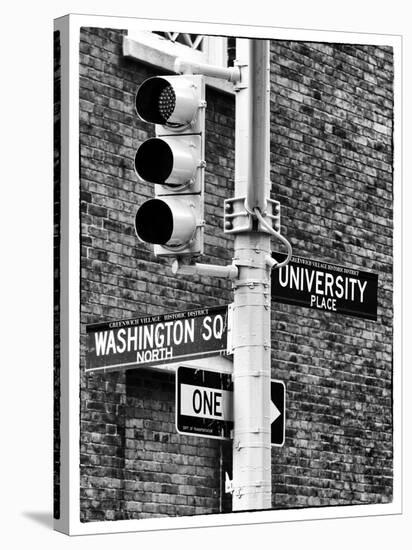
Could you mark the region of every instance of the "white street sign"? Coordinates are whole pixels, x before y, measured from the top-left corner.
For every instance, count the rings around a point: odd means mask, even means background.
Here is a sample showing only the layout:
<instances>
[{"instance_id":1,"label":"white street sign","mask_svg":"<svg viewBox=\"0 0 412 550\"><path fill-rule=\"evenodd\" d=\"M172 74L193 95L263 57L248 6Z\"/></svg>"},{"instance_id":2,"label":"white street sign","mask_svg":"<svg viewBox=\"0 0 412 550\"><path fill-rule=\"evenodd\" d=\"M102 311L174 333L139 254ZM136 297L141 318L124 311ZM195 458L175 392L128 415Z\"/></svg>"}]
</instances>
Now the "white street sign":
<instances>
[{"instance_id":1,"label":"white street sign","mask_svg":"<svg viewBox=\"0 0 412 550\"><path fill-rule=\"evenodd\" d=\"M233 421L233 392L220 389L199 386L186 384L180 386L181 395L180 408L180 413L185 416L229 421Z\"/></svg>"}]
</instances>

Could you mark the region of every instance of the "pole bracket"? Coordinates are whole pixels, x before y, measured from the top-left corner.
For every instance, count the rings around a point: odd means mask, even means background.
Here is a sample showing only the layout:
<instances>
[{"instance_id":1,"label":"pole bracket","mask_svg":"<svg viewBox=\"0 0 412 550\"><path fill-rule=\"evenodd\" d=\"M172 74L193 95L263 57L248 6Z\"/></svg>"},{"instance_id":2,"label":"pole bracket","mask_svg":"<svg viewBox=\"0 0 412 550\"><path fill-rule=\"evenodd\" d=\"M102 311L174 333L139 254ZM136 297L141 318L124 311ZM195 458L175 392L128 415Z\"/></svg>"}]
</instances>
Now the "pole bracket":
<instances>
[{"instance_id":1,"label":"pole bracket","mask_svg":"<svg viewBox=\"0 0 412 550\"><path fill-rule=\"evenodd\" d=\"M233 280L238 277L238 268L233 263L226 266L196 263L192 264L186 263L178 259L175 259L172 264L172 270L173 274L194 275L194 274L212 277L221 277Z\"/></svg>"},{"instance_id":2,"label":"pole bracket","mask_svg":"<svg viewBox=\"0 0 412 550\"><path fill-rule=\"evenodd\" d=\"M247 81L247 79L243 78L242 80L242 69L247 68L248 64L239 60L235 59L234 62L234 67L237 67L240 76L239 80L235 83L234 88L235 92L237 92L248 88L249 87Z\"/></svg>"},{"instance_id":3,"label":"pole bracket","mask_svg":"<svg viewBox=\"0 0 412 550\"><path fill-rule=\"evenodd\" d=\"M253 223L253 219L250 213L245 209L245 196L240 196L227 199L224 200L224 233L231 234L235 234L243 232L248 232L252 231Z\"/></svg>"},{"instance_id":4,"label":"pole bracket","mask_svg":"<svg viewBox=\"0 0 412 550\"><path fill-rule=\"evenodd\" d=\"M224 200L224 233L233 234L255 231L269 233L268 229L264 225L258 221L256 229L253 228L253 221L255 214L246 207L246 196L228 198ZM261 214L265 222L276 231L280 232L281 223L280 212L280 202L266 197L266 210Z\"/></svg>"},{"instance_id":5,"label":"pole bracket","mask_svg":"<svg viewBox=\"0 0 412 550\"><path fill-rule=\"evenodd\" d=\"M239 67L235 66L229 67L223 67L216 65L212 65L204 63L194 62L196 61L176 57L174 64L174 72L182 74L201 74L205 76L227 80L235 85L240 80L241 76Z\"/></svg>"}]
</instances>

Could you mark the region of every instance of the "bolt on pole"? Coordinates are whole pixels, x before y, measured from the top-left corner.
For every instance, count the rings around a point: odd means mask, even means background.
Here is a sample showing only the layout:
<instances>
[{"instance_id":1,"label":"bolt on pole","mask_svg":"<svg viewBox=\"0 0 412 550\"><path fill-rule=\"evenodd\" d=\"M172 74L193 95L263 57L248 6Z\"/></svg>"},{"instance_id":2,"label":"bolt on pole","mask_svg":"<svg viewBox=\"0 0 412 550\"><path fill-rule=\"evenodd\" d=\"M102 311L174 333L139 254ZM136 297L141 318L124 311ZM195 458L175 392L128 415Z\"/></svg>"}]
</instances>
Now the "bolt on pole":
<instances>
[{"instance_id":1,"label":"bolt on pole","mask_svg":"<svg viewBox=\"0 0 412 550\"><path fill-rule=\"evenodd\" d=\"M271 252L269 233L255 230L256 222L251 230L236 233L234 247L234 262L238 269L238 278L233 282L234 292L233 314L234 398L233 481L233 511L266 509L271 508L271 453L270 428L271 329L270 325L271 305L270 268L266 261ZM263 213L270 193L269 146L270 133L269 98L269 41L237 39L237 61L242 76L236 94L236 140L235 197L245 197L245 206L250 215L256 207Z\"/></svg>"}]
</instances>

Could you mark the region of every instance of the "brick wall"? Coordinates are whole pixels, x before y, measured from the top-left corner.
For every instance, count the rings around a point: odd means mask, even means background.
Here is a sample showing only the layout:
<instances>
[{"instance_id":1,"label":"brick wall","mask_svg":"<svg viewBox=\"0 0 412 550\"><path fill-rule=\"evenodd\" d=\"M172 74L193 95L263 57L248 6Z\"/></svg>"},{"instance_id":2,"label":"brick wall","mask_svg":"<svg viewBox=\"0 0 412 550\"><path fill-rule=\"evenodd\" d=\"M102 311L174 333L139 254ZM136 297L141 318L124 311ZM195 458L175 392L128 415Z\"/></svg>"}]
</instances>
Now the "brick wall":
<instances>
[{"instance_id":1,"label":"brick wall","mask_svg":"<svg viewBox=\"0 0 412 550\"><path fill-rule=\"evenodd\" d=\"M293 243L295 254L379 273L378 320L374 322L273 303L273 376L286 382L288 403L285 447L273 450L273 504L274 508L389 501L392 493L391 346L392 336L392 61L390 49L367 46L344 46L272 41L271 141L273 196L281 201L283 231ZM105 29L82 29L80 47L81 272L81 521L167 516L231 511L231 499L221 491L225 470L231 472L231 444L176 434L174 423L174 376L141 370L84 376L86 323L230 303L230 285L221 279L172 277L169 261L154 258L150 247L137 241L132 227L137 206L153 195L152 186L139 184L133 169L134 155L139 143L154 135L154 126L139 121L134 111L134 97L138 84L155 73L144 66L122 58L122 32ZM205 261L224 265L232 260L233 241L222 233L223 199L233 195L234 155L234 98L207 88Z\"/></svg>"},{"instance_id":2,"label":"brick wall","mask_svg":"<svg viewBox=\"0 0 412 550\"><path fill-rule=\"evenodd\" d=\"M294 254L378 273L378 320L371 321L274 303L272 341L273 373L286 382L288 403L285 447L272 453L274 490L273 501L274 507L389 502L392 497L392 123L392 48L273 41L271 51L272 109L271 160L274 195L281 201L284 232L292 242Z\"/></svg>"},{"instance_id":3,"label":"brick wall","mask_svg":"<svg viewBox=\"0 0 412 550\"><path fill-rule=\"evenodd\" d=\"M167 261L155 259L150 247L137 242L133 226L137 206L152 195L152 189L138 184L134 169L134 156L139 143L154 135L154 127L139 121L134 110L134 97L138 84L153 73L143 66L124 60L121 53L122 33L85 28L81 35L80 131L81 161L82 263L81 283L82 295L82 340L83 358L85 347L85 324L104 320L190 309L205 305L213 306L228 303L230 299L229 283L217 279L175 278ZM133 518L218 512L229 507L230 499L219 491L224 474L221 463L230 452L230 443L178 435L175 429L174 378L138 370L127 374L82 375L81 410L82 520ZM208 162L206 177L208 225L205 231L205 254L211 262L225 264L231 260L231 252L221 231L224 198L229 191L233 195L234 131L234 101L207 89L208 106L206 128L209 137L206 147Z\"/></svg>"}]
</instances>

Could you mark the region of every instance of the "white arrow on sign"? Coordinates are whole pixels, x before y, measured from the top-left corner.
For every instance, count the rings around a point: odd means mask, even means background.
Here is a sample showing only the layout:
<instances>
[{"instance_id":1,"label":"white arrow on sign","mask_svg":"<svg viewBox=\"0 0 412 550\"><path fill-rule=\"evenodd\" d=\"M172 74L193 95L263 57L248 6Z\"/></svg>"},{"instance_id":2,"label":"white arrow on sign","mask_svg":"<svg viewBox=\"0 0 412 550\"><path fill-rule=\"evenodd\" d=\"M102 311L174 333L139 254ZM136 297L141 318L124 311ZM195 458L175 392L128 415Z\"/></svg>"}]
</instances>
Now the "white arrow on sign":
<instances>
[{"instance_id":1,"label":"white arrow on sign","mask_svg":"<svg viewBox=\"0 0 412 550\"><path fill-rule=\"evenodd\" d=\"M281 414L281 413L274 403L271 400L270 407L270 422L273 423Z\"/></svg>"}]
</instances>

